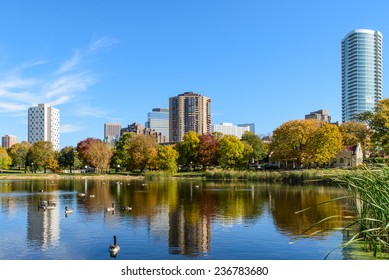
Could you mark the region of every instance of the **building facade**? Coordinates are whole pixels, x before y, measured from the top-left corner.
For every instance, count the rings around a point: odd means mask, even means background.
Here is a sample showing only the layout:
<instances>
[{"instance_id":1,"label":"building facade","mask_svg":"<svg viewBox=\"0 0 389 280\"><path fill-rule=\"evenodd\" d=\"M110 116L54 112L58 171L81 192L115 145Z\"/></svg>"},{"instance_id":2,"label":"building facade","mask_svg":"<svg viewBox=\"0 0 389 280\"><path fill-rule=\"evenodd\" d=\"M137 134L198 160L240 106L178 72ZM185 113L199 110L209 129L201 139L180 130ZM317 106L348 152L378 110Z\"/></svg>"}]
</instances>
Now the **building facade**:
<instances>
[{"instance_id":1,"label":"building facade","mask_svg":"<svg viewBox=\"0 0 389 280\"><path fill-rule=\"evenodd\" d=\"M2 136L2 147L8 149L6 148L10 148L13 145L18 143L17 137L13 135L6 135Z\"/></svg>"},{"instance_id":2,"label":"building facade","mask_svg":"<svg viewBox=\"0 0 389 280\"><path fill-rule=\"evenodd\" d=\"M122 124L114 123L104 123L104 141L108 143L114 144L115 142L119 140L122 126L120 125Z\"/></svg>"},{"instance_id":3,"label":"building facade","mask_svg":"<svg viewBox=\"0 0 389 280\"><path fill-rule=\"evenodd\" d=\"M250 127L249 125L245 126L241 126L241 125L236 126L231 123L222 123L220 124L213 124L212 127L212 132L219 132L223 134L224 135L230 135L238 137L240 139L241 139L243 134L247 131L250 131Z\"/></svg>"},{"instance_id":4,"label":"building facade","mask_svg":"<svg viewBox=\"0 0 389 280\"><path fill-rule=\"evenodd\" d=\"M170 142L176 142L181 141L186 133L190 131L193 131L200 134L206 134L211 133L211 99L209 98L193 92L186 92L175 97L169 98L169 138Z\"/></svg>"},{"instance_id":5,"label":"building facade","mask_svg":"<svg viewBox=\"0 0 389 280\"><path fill-rule=\"evenodd\" d=\"M246 123L244 124L239 124L236 126L241 127L245 127L249 126L250 130L251 133L252 131L255 135L255 123Z\"/></svg>"},{"instance_id":6,"label":"building facade","mask_svg":"<svg viewBox=\"0 0 389 280\"><path fill-rule=\"evenodd\" d=\"M378 31L363 29L356 29L347 34L341 43L342 47L342 122L353 121L357 120L356 116L360 113L372 110L377 102L383 97L383 72L382 34Z\"/></svg>"},{"instance_id":7,"label":"building facade","mask_svg":"<svg viewBox=\"0 0 389 280\"><path fill-rule=\"evenodd\" d=\"M322 110L324 109L316 111L310 113L310 114L305 115L305 118L306 120L311 119L317 120L322 122L331 123L331 118L328 112L328 110Z\"/></svg>"},{"instance_id":8,"label":"building facade","mask_svg":"<svg viewBox=\"0 0 389 280\"><path fill-rule=\"evenodd\" d=\"M151 113L149 111L147 118L147 122L145 123L145 127L155 131L158 133L161 133L162 136L165 137L167 143L169 140L169 109L159 108L154 108Z\"/></svg>"},{"instance_id":9,"label":"building facade","mask_svg":"<svg viewBox=\"0 0 389 280\"><path fill-rule=\"evenodd\" d=\"M28 108L28 143L32 144L38 141L51 141L54 150L59 151L60 147L60 112L58 109L51 107L46 104L40 104L37 106Z\"/></svg>"},{"instance_id":10,"label":"building facade","mask_svg":"<svg viewBox=\"0 0 389 280\"><path fill-rule=\"evenodd\" d=\"M160 132L156 132L156 131L149 128L147 128L138 123L132 123L132 124L127 126L127 127L121 129L121 135L125 134L123 133L131 132L137 134L142 134L144 135L153 137L156 141L158 143L167 143L167 137L163 136Z\"/></svg>"}]
</instances>

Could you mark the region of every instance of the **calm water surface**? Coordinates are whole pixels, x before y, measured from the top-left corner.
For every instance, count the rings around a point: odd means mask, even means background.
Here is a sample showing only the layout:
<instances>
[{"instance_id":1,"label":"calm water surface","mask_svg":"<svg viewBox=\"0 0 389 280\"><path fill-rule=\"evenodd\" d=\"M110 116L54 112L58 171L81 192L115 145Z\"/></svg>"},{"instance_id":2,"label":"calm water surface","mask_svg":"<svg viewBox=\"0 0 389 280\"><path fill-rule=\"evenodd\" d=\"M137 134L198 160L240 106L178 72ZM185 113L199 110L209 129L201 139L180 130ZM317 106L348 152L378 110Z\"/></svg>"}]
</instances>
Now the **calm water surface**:
<instances>
[{"instance_id":1,"label":"calm water surface","mask_svg":"<svg viewBox=\"0 0 389 280\"><path fill-rule=\"evenodd\" d=\"M0 260L50 260L74 260L135 259L159 260L190 259L218 259L222 260L235 259L304 260L309 259L320 260L345 240L344 234L340 231L329 231L312 236L319 228L314 228L302 235L301 233L314 223L326 217L334 215L350 215L350 209L346 201L338 201L318 206L299 214L294 212L344 194L339 188L326 186L304 186L270 185L262 183L226 183L182 179L154 182L130 181L69 180L15 181L0 181ZM111 256L108 250L115 234L121 249L116 256ZM348 259L348 252L337 248L328 259ZM45 210L38 208L39 200L46 200L57 204L54 210ZM333 220L322 227L333 228L343 226L344 220ZM131 206L133 211L121 211L122 206ZM65 206L73 209L73 213L65 215ZM111 207L114 202L114 211L107 212L106 207ZM85 193L85 197L80 197L79 193Z\"/></svg>"}]
</instances>

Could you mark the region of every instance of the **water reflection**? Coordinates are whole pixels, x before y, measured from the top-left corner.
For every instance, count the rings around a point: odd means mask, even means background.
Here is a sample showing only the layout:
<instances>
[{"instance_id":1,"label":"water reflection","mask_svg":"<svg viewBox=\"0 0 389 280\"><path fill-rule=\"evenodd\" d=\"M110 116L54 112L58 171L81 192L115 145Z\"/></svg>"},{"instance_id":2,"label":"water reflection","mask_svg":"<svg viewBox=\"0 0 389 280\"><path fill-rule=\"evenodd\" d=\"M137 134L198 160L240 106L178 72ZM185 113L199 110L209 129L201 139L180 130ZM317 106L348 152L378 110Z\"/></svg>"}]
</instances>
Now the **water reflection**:
<instances>
[{"instance_id":1,"label":"water reflection","mask_svg":"<svg viewBox=\"0 0 389 280\"><path fill-rule=\"evenodd\" d=\"M185 256L191 258L223 258L224 251L223 247L240 246L236 240L249 238L256 240L263 238L278 239L282 242L282 236L289 238L299 238L304 230L316 222L326 217L334 215L345 216L349 206L342 200L315 207L318 203L329 200L342 194L340 189L322 186L300 186L270 185L247 183L228 183L188 180L174 180L150 182L134 181L76 180L67 180L55 181L45 180L43 181L0 181L0 197L1 209L0 220L3 228L0 232L11 231L0 244L6 247L7 240L12 240L12 230L16 236L23 232L22 219L26 220L26 234L27 248L20 245L20 251L26 251L34 255L20 258L104 259L107 251L92 248L91 242L104 244L102 238L109 234L119 232L123 248L119 256L130 259L130 254L125 250L125 246L131 246L131 254L159 259L177 256ZM226 241L220 246L221 234L214 229L218 227L244 225L231 240ZM335 219L305 233L308 235L321 227L328 229L341 227L343 219ZM53 209L40 209L36 206L42 200L52 201L57 206ZM37 248L43 252L53 248L61 248L49 254L45 253L35 255ZM325 230L319 237L324 239L331 234L331 230ZM308 211L296 215L295 212L308 207L313 207ZM21 227L13 228L12 221L16 219ZM75 244L86 249L82 252L73 248ZM72 214L65 213L65 206L73 210ZM266 237L257 232L266 230ZM145 227L145 232L136 234ZM145 234L149 236L149 240L143 238ZM167 246L167 252L161 252ZM0 253L0 258L7 258ZM277 258L283 258L281 253ZM73 233L70 238L68 232Z\"/></svg>"}]
</instances>

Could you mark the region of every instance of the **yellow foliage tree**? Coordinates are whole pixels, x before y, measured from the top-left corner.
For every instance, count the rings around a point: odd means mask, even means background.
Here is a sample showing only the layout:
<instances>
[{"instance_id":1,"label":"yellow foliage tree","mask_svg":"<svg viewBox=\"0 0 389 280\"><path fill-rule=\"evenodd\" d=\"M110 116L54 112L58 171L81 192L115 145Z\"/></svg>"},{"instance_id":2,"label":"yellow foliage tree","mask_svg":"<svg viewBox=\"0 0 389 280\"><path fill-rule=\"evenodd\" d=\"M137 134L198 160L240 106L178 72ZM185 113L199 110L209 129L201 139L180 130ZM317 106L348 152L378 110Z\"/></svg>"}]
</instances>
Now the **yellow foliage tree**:
<instances>
[{"instance_id":1,"label":"yellow foliage tree","mask_svg":"<svg viewBox=\"0 0 389 280\"><path fill-rule=\"evenodd\" d=\"M319 164L325 164L335 157L336 154L340 152L343 146L342 143L342 135L339 130L337 126L326 123L322 123L307 140L303 154L303 164L309 165L314 163Z\"/></svg>"},{"instance_id":2,"label":"yellow foliage tree","mask_svg":"<svg viewBox=\"0 0 389 280\"><path fill-rule=\"evenodd\" d=\"M318 127L319 129L321 122L314 120L292 120L284 123L273 132L272 140L270 146L271 160L278 160L283 161L292 160L299 164L302 163L306 147L306 144L309 138L314 132Z\"/></svg>"}]
</instances>

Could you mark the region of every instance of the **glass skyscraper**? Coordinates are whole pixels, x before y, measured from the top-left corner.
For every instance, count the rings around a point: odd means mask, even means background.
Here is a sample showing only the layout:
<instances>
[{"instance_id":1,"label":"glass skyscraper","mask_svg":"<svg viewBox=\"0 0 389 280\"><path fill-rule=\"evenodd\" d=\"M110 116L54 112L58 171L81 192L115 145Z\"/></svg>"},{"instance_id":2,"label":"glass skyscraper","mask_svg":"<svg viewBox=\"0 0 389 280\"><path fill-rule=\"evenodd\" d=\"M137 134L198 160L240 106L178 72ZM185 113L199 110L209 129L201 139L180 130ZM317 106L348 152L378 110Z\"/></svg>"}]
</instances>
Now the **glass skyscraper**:
<instances>
[{"instance_id":1,"label":"glass skyscraper","mask_svg":"<svg viewBox=\"0 0 389 280\"><path fill-rule=\"evenodd\" d=\"M161 108L156 108L152 109L152 112L149 112L147 118L147 122L145 123L145 127L156 131L157 132L162 134L162 136L166 137L168 140L169 134L169 109Z\"/></svg>"},{"instance_id":2,"label":"glass skyscraper","mask_svg":"<svg viewBox=\"0 0 389 280\"><path fill-rule=\"evenodd\" d=\"M353 121L357 121L356 116L360 113L372 110L377 102L382 98L383 92L382 38L382 34L378 31L363 29L356 29L347 34L342 41L342 122Z\"/></svg>"}]
</instances>

